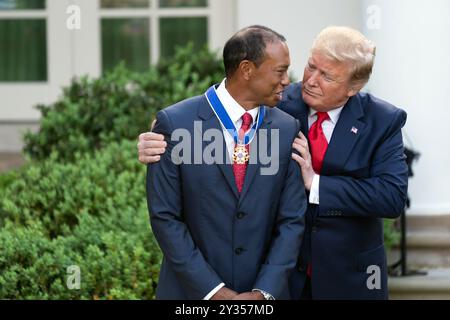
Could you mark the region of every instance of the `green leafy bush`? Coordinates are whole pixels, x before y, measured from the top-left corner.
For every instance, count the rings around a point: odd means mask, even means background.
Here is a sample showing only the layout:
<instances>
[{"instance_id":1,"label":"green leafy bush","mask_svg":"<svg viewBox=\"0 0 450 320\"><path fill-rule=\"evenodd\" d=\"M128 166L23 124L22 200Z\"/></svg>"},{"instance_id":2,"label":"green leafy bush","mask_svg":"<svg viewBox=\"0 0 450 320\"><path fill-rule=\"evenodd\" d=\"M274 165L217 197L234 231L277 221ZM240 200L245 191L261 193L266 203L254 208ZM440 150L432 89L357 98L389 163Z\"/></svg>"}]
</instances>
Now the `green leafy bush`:
<instances>
[{"instance_id":1,"label":"green leafy bush","mask_svg":"<svg viewBox=\"0 0 450 320\"><path fill-rule=\"evenodd\" d=\"M58 159L73 161L75 152L87 152L103 147L111 142L126 139L135 139L139 133L148 130L152 119L159 110L173 103L186 98L203 93L209 86L220 81L224 74L221 60L214 54L205 49L199 52L193 52L192 45L179 49L174 57L149 68L146 72L140 73L129 71L122 64L99 79L90 79L86 77L74 79L69 87L64 89L62 97L52 105L41 105L37 107L41 113L40 130L36 133L27 132L24 138L25 144L24 151L35 160L47 158L54 151L58 151Z\"/></svg>"},{"instance_id":2,"label":"green leafy bush","mask_svg":"<svg viewBox=\"0 0 450 320\"><path fill-rule=\"evenodd\" d=\"M106 148L93 154L75 155L75 161L71 163L58 162L56 154L38 164L30 164L18 173L18 178L6 187L0 199L0 285L0 298L67 299L71 298L94 299L133 298L153 298L161 259L161 254L151 232L145 198L145 167L137 162L135 141L124 141L120 143L113 143ZM66 285L67 269L70 265L79 266L81 271L81 290L69 290Z\"/></svg>"},{"instance_id":3,"label":"green leafy bush","mask_svg":"<svg viewBox=\"0 0 450 320\"><path fill-rule=\"evenodd\" d=\"M400 234L398 230L396 229L395 224L396 220L388 219L384 219L384 240L386 249L389 250L396 245L400 244L399 243L400 238Z\"/></svg>"}]
</instances>

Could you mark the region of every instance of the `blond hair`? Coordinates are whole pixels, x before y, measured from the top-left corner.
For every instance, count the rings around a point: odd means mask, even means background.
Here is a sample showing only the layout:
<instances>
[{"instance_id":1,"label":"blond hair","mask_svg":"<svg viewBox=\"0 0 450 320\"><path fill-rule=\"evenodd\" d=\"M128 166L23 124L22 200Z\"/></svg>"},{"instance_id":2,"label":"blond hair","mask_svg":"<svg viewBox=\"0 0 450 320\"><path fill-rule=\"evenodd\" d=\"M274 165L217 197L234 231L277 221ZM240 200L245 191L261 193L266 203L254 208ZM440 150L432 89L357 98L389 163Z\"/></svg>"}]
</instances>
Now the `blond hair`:
<instances>
[{"instance_id":1,"label":"blond hair","mask_svg":"<svg viewBox=\"0 0 450 320\"><path fill-rule=\"evenodd\" d=\"M351 64L350 77L350 81L352 85L359 85L364 86L368 81L372 72L376 49L375 45L362 34L358 31L348 27L338 26L330 26L321 31L314 41L311 51L312 53L316 52L324 55L331 59L341 62L347 62Z\"/></svg>"}]
</instances>

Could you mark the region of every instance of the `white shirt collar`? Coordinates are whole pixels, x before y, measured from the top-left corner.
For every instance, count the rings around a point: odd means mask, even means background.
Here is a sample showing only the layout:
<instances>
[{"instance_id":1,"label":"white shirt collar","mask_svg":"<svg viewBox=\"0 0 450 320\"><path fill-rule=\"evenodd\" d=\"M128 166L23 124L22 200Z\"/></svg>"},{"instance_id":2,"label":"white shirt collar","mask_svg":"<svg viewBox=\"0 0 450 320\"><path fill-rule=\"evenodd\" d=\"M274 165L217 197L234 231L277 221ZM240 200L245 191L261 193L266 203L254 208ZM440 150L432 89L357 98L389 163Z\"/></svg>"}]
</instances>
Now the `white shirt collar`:
<instances>
[{"instance_id":1,"label":"white shirt collar","mask_svg":"<svg viewBox=\"0 0 450 320\"><path fill-rule=\"evenodd\" d=\"M342 107L336 108L327 112L330 119L335 126L339 118L341 112L344 106L340 106ZM311 108L310 107L309 113L309 117L312 117L316 115L317 111Z\"/></svg>"},{"instance_id":2,"label":"white shirt collar","mask_svg":"<svg viewBox=\"0 0 450 320\"><path fill-rule=\"evenodd\" d=\"M216 90L217 95L219 99L222 103L231 120L236 124L240 120L244 113L248 112L252 117L254 122L255 121L259 111L260 106L247 111L230 95L225 86L225 82L226 78L224 78L220 85Z\"/></svg>"}]
</instances>

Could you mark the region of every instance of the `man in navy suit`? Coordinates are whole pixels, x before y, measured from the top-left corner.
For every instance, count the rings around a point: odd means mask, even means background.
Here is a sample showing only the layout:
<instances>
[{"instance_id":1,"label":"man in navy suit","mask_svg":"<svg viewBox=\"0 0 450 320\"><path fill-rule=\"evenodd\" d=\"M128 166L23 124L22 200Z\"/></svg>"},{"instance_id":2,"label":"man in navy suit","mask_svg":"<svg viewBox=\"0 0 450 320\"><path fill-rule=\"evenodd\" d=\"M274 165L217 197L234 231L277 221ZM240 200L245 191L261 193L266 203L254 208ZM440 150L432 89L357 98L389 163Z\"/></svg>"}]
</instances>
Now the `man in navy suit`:
<instances>
[{"instance_id":1,"label":"man in navy suit","mask_svg":"<svg viewBox=\"0 0 450 320\"><path fill-rule=\"evenodd\" d=\"M300 165L309 199L305 237L300 256L298 268L291 280L293 296L323 299L384 299L388 298L386 258L383 241L383 218L397 218L405 208L407 192L407 166L405 161L401 130L406 120L406 112L371 95L359 92L370 78L375 55L375 46L358 31L344 27L330 27L323 30L315 40L305 69L302 83L293 84L285 92L284 98L278 107L301 121L302 133L294 142L294 147L301 155L292 154Z\"/></svg>"},{"instance_id":2,"label":"man in navy suit","mask_svg":"<svg viewBox=\"0 0 450 320\"><path fill-rule=\"evenodd\" d=\"M167 144L167 150L159 162L148 165L147 184L147 196L152 229L164 255L156 295L160 299L290 299L289 278L296 265L304 229L304 216L307 204L300 168L291 157L293 141L300 129L298 121L275 107L281 100L284 89L289 83L287 71L290 64L289 53L284 37L266 27L254 26L240 30L224 46L224 62L226 77L221 84L211 87L205 94L182 101L159 112L154 132L162 134ZM271 155L271 163L261 160L260 154ZM214 163L202 158L206 155L213 157ZM205 137L200 142L194 136ZM182 134L182 142L177 141Z\"/></svg>"},{"instance_id":3,"label":"man in navy suit","mask_svg":"<svg viewBox=\"0 0 450 320\"><path fill-rule=\"evenodd\" d=\"M370 78L375 56L375 46L358 31L344 27L328 27L319 34L313 44L302 82L293 84L286 88L278 107L300 121L302 133L294 140L293 148L299 153L291 156L299 163L308 197L308 208L306 216L306 229L296 271L291 275L291 298L334 299L388 299L386 258L383 241L383 218L397 218L405 207L407 188L407 167L404 156L401 130L406 121L406 113L386 102L360 91ZM138 147L140 161L144 163L158 161L158 157L164 150L160 136L153 133L140 134Z\"/></svg>"}]
</instances>

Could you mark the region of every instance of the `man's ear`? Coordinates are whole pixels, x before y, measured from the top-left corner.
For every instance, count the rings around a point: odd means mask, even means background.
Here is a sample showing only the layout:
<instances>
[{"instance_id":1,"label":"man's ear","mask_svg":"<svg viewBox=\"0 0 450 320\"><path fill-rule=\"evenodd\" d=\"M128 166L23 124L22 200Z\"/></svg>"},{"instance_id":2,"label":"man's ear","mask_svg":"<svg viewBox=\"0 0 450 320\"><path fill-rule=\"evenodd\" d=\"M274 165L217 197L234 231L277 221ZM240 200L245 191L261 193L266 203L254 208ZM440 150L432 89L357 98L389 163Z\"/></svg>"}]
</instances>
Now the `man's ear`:
<instances>
[{"instance_id":1,"label":"man's ear","mask_svg":"<svg viewBox=\"0 0 450 320\"><path fill-rule=\"evenodd\" d=\"M246 60L242 60L239 65L238 67L238 71L241 73L242 77L246 80L250 80L251 77L256 67L254 63L252 61Z\"/></svg>"},{"instance_id":2,"label":"man's ear","mask_svg":"<svg viewBox=\"0 0 450 320\"><path fill-rule=\"evenodd\" d=\"M364 86L364 84L362 83L358 83L356 84L351 84L348 90L347 95L349 98L357 94Z\"/></svg>"}]
</instances>

